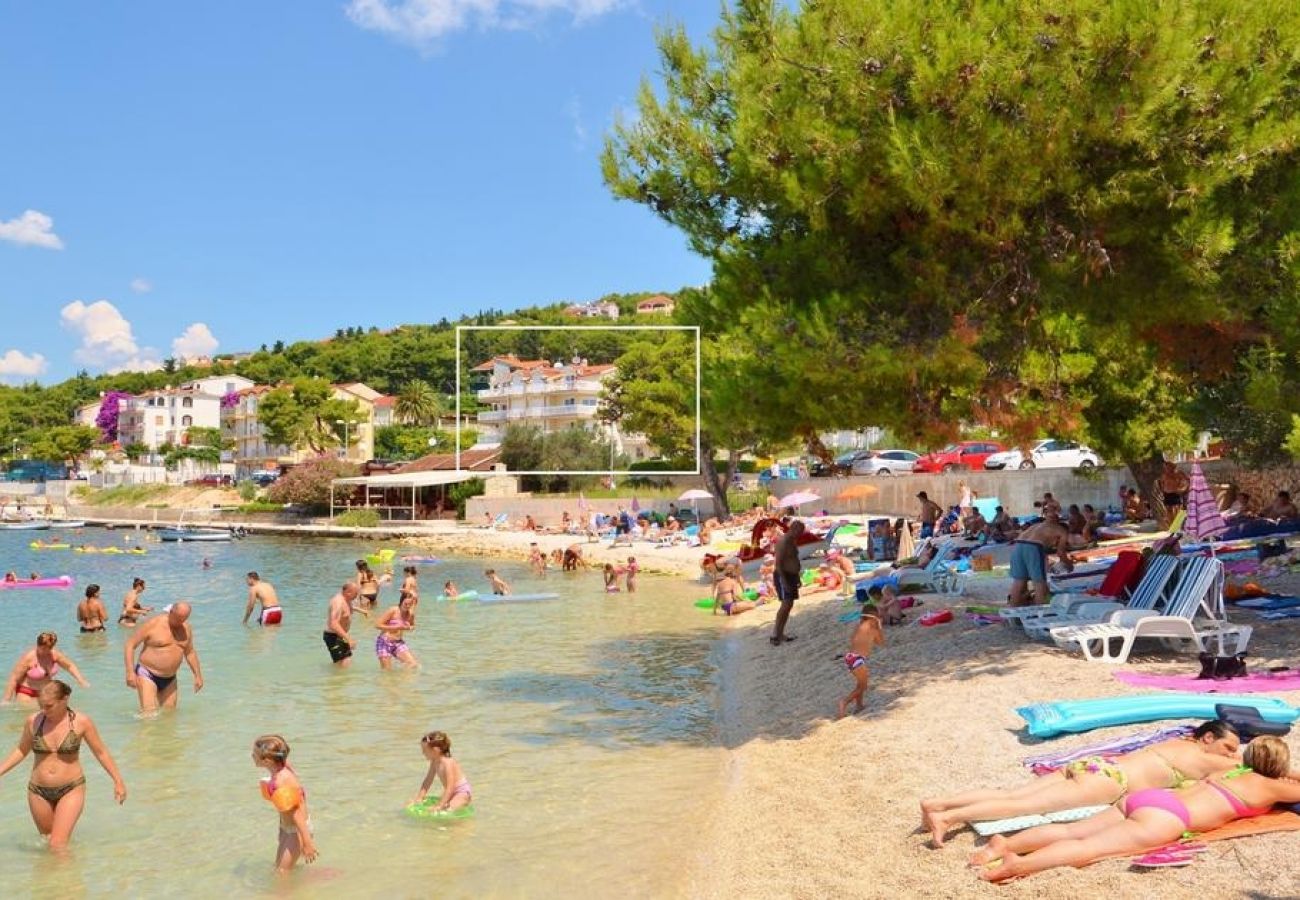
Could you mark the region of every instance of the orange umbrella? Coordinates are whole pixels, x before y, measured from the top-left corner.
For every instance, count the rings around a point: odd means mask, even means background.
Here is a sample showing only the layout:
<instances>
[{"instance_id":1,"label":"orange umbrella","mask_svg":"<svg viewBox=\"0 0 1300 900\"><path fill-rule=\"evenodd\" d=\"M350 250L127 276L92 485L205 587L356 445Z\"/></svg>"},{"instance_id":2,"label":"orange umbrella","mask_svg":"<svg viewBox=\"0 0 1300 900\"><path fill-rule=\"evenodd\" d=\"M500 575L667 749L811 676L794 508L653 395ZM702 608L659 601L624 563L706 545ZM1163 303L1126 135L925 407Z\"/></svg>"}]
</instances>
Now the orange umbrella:
<instances>
[{"instance_id":1,"label":"orange umbrella","mask_svg":"<svg viewBox=\"0 0 1300 900\"><path fill-rule=\"evenodd\" d=\"M865 504L864 500L875 496L879 493L879 489L871 484L859 483L850 486L836 495L836 499L841 501L854 500L859 501L859 513L864 512Z\"/></svg>"}]
</instances>

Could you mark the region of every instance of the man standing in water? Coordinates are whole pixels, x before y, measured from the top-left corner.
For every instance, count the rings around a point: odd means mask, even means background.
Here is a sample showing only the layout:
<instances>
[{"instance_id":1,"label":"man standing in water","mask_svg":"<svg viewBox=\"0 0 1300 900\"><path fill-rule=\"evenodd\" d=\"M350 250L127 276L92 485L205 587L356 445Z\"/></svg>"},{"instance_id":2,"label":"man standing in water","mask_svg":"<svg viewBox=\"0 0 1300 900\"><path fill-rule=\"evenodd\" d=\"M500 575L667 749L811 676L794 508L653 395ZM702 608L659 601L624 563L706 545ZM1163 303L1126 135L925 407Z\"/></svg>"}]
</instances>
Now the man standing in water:
<instances>
[{"instance_id":1,"label":"man standing in water","mask_svg":"<svg viewBox=\"0 0 1300 900\"><path fill-rule=\"evenodd\" d=\"M269 583L261 581L259 574L255 571L250 571L245 578L249 588L248 598L242 623L247 624L255 604L260 604L261 608L258 621L261 626L277 625L281 624L282 616L282 611L275 588Z\"/></svg>"},{"instance_id":2,"label":"man standing in water","mask_svg":"<svg viewBox=\"0 0 1300 900\"><path fill-rule=\"evenodd\" d=\"M796 518L790 525L787 531L777 542L775 552L775 586L780 605L775 620L774 632L769 641L775 646L795 639L794 635L785 635L785 628L794 603L798 596L802 568L798 550L798 542L805 530L804 523Z\"/></svg>"},{"instance_id":3,"label":"man standing in water","mask_svg":"<svg viewBox=\"0 0 1300 900\"><path fill-rule=\"evenodd\" d=\"M1036 603L1047 603L1049 593L1047 581L1046 562L1049 553L1055 552L1068 572L1074 569L1068 555L1068 529L1060 522L1058 512L1045 510L1043 521L1030 526L1021 532L1013 542L1010 560L1012 583L1009 598L1010 607L1027 606L1025 593L1028 582L1033 582Z\"/></svg>"},{"instance_id":4,"label":"man standing in water","mask_svg":"<svg viewBox=\"0 0 1300 900\"><path fill-rule=\"evenodd\" d=\"M187 622L191 612L191 604L181 601L171 605L166 615L153 618L144 623L125 643L126 685L138 691L141 712L155 711L160 706L173 709L177 704L178 695L177 676L182 661L186 662L192 671L195 694L202 689L203 681L198 655L194 646L192 629ZM138 645L143 647L137 663L135 656Z\"/></svg>"},{"instance_id":5,"label":"man standing in water","mask_svg":"<svg viewBox=\"0 0 1300 900\"><path fill-rule=\"evenodd\" d=\"M356 641L349 634L353 604L360 591L355 581L349 581L330 599L327 612L327 619L323 635L323 639L333 662L340 667L349 667Z\"/></svg>"}]
</instances>

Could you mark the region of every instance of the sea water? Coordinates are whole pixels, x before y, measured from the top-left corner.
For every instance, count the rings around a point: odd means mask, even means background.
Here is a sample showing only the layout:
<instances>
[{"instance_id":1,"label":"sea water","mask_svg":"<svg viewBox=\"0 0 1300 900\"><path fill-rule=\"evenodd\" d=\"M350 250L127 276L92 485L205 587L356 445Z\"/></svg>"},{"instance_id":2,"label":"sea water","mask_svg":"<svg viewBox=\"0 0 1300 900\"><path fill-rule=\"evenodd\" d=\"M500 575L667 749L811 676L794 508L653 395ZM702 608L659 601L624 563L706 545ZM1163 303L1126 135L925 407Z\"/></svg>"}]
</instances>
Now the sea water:
<instances>
[{"instance_id":1,"label":"sea water","mask_svg":"<svg viewBox=\"0 0 1300 900\"><path fill-rule=\"evenodd\" d=\"M685 893L701 825L717 792L723 757L716 744L715 620L693 608L680 580L640 576L637 594L606 594L597 572L533 576L521 562L454 559L420 567L421 601L409 643L423 668L380 672L373 650L375 629L359 615L352 622L358 647L350 669L333 667L321 639L327 601L375 546L330 539L252 537L229 543L144 544L149 554L105 556L29 549L31 538L53 539L65 533L0 532L0 569L75 577L73 589L0 591L0 664L6 672L42 629L59 633L59 649L77 663L92 688L73 686L72 707L92 715L126 782L130 796L117 807L106 775L83 746L89 796L68 859L58 859L41 845L26 809L30 757L0 781L0 883L6 896L242 897L247 896L387 897L677 896ZM113 624L133 576L147 579L142 603L157 606L187 598L206 685L197 696L182 666L180 709L142 720L125 678L122 647L127 630ZM320 859L281 881L272 874L278 816L260 795L250 744L260 733L281 733L292 747L290 761L306 787ZM446 731L474 790L475 817L451 823L411 819L402 810L427 771L418 738L431 729ZM559 600L512 605L438 602L442 581L484 590L484 565L494 565L518 592L556 591ZM285 623L276 629L241 625L250 569L277 587ZM110 618L107 634L79 635L74 608L90 582L99 583ZM73 544L135 546L144 533L90 529L66 535ZM27 707L0 708L0 753L16 743ZM395 585L381 592L380 608L396 602Z\"/></svg>"}]
</instances>

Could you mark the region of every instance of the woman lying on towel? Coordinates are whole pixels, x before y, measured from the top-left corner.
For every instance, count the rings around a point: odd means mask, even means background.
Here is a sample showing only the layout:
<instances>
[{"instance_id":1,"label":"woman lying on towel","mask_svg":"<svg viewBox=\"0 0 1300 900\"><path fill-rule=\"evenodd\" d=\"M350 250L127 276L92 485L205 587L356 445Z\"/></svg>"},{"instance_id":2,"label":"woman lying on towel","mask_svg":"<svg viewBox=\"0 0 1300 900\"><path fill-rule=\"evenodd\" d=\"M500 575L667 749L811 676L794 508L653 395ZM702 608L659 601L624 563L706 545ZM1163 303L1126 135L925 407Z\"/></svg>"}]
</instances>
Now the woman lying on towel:
<instances>
[{"instance_id":1,"label":"woman lying on towel","mask_svg":"<svg viewBox=\"0 0 1300 900\"><path fill-rule=\"evenodd\" d=\"M984 867L980 876L989 881L1000 881L1063 866L1079 867L1110 857L1134 855L1178 840L1186 832L1205 832L1239 819L1265 815L1275 804L1300 802L1300 783L1290 779L1290 752L1286 743L1274 736L1260 736L1248 743L1244 755L1244 765L1181 789L1153 788L1132 792L1112 808L1077 823L1035 827L1008 838L997 836L972 856L972 864Z\"/></svg>"},{"instance_id":2,"label":"woman lying on towel","mask_svg":"<svg viewBox=\"0 0 1300 900\"><path fill-rule=\"evenodd\" d=\"M993 820L1117 802L1127 794L1158 788L1181 788L1187 784L1232 769L1238 760L1240 738L1229 724L1219 719L1201 723L1190 736L1168 740L1108 760L1096 755L1071 762L1058 771L1036 779L1031 783L1013 790L978 789L947 797L921 801L923 819L936 847L942 846L948 829L970 822Z\"/></svg>"}]
</instances>

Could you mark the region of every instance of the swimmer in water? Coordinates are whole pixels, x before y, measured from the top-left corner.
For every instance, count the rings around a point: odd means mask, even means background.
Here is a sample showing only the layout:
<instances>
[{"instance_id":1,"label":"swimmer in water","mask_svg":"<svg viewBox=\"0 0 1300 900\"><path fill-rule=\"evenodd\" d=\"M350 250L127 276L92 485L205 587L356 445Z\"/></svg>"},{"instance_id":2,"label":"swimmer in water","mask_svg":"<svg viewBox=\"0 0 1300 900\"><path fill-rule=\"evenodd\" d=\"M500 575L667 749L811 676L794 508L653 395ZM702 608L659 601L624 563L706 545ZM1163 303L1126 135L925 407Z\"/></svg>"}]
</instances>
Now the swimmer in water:
<instances>
[{"instance_id":1,"label":"swimmer in water","mask_svg":"<svg viewBox=\"0 0 1300 900\"><path fill-rule=\"evenodd\" d=\"M636 575L641 570L634 556L629 556L627 560L627 566L624 568L626 592L631 593L636 592L635 581Z\"/></svg>"},{"instance_id":2,"label":"swimmer in water","mask_svg":"<svg viewBox=\"0 0 1300 900\"><path fill-rule=\"evenodd\" d=\"M435 809L439 811L450 811L468 806L472 801L472 788L458 762L452 757L450 739L444 732L433 731L424 735L421 740L422 751L430 765L417 795L412 799L411 803L423 803L436 777L443 786L442 795Z\"/></svg>"},{"instance_id":3,"label":"swimmer in water","mask_svg":"<svg viewBox=\"0 0 1300 900\"><path fill-rule=\"evenodd\" d=\"M290 748L284 738L278 735L264 735L254 741L252 759L255 765L268 771L268 777L262 779L260 785L262 796L273 805L279 816L278 841L275 862L276 871L282 875L289 873L301 857L309 864L317 859L318 853L313 838L305 791L296 773L288 763Z\"/></svg>"},{"instance_id":4,"label":"swimmer in water","mask_svg":"<svg viewBox=\"0 0 1300 900\"><path fill-rule=\"evenodd\" d=\"M495 595L508 595L511 590L509 584L496 574L495 569L489 569L484 572Z\"/></svg>"},{"instance_id":5,"label":"swimmer in water","mask_svg":"<svg viewBox=\"0 0 1300 900\"><path fill-rule=\"evenodd\" d=\"M145 580L138 578L134 578L132 587L124 597L122 611L118 620L118 624L127 627L134 627L141 616L152 611L154 607L144 606L139 603L139 598L146 588Z\"/></svg>"},{"instance_id":6,"label":"swimmer in water","mask_svg":"<svg viewBox=\"0 0 1300 900\"><path fill-rule=\"evenodd\" d=\"M459 595L459 591L453 580L449 580L444 583L443 596L448 599L456 599Z\"/></svg>"},{"instance_id":7,"label":"swimmer in water","mask_svg":"<svg viewBox=\"0 0 1300 900\"><path fill-rule=\"evenodd\" d=\"M249 571L245 577L249 590L244 616L242 622L246 625L256 604L261 606L258 619L258 624L263 626L278 625L282 623L282 611L275 588L268 582L262 581L257 571Z\"/></svg>"},{"instance_id":8,"label":"swimmer in water","mask_svg":"<svg viewBox=\"0 0 1300 900\"><path fill-rule=\"evenodd\" d=\"M85 597L78 605L76 613L80 626L80 632L84 634L104 632L108 614L100 596L100 585L92 584L85 589Z\"/></svg>"}]
</instances>

